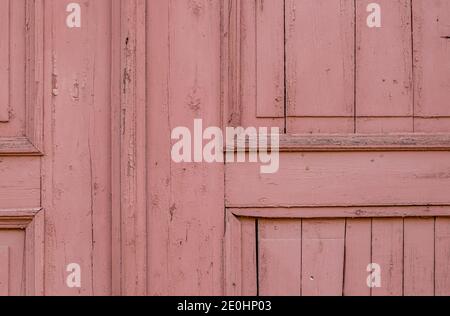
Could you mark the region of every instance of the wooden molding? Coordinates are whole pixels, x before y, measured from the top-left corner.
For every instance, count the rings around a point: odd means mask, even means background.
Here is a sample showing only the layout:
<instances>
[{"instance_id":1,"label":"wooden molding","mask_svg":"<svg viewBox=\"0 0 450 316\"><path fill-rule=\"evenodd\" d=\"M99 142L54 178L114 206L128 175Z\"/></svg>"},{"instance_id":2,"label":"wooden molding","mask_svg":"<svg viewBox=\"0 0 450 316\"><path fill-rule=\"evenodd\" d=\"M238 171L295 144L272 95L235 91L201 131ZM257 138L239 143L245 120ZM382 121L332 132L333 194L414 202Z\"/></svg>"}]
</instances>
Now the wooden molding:
<instances>
[{"instance_id":1,"label":"wooden molding","mask_svg":"<svg viewBox=\"0 0 450 316\"><path fill-rule=\"evenodd\" d=\"M14 229L25 230L25 287L26 296L44 296L44 211L41 209L25 209L23 210L0 210L0 229Z\"/></svg>"},{"instance_id":2,"label":"wooden molding","mask_svg":"<svg viewBox=\"0 0 450 316\"><path fill-rule=\"evenodd\" d=\"M42 144L43 142L43 124L44 72L43 73L44 56L44 0L26 0L26 6L26 83L24 92L26 96L26 114L25 127L26 135L23 137L4 138L0 136L0 156L7 155L34 155L39 156L43 154Z\"/></svg>"},{"instance_id":3,"label":"wooden molding","mask_svg":"<svg viewBox=\"0 0 450 316\"><path fill-rule=\"evenodd\" d=\"M237 217L266 218L299 219L303 218L307 219L318 218L369 218L416 217L450 217L450 206L363 206L354 206L350 207L311 207L273 208L231 208L227 211Z\"/></svg>"},{"instance_id":4,"label":"wooden molding","mask_svg":"<svg viewBox=\"0 0 450 316\"><path fill-rule=\"evenodd\" d=\"M416 134L325 134L321 135L317 134L289 135L280 135L280 141L279 152L321 152L344 151L450 151L450 134L443 133L441 134ZM237 151L248 151L250 142L247 138L245 148L238 148L226 147L226 152ZM270 139L269 141L269 149L270 147Z\"/></svg>"},{"instance_id":5,"label":"wooden molding","mask_svg":"<svg viewBox=\"0 0 450 316\"><path fill-rule=\"evenodd\" d=\"M113 66L112 83L112 159L112 198L113 202L112 225L113 295L146 295L147 289L147 239L146 172L146 21L146 0L114 0L113 5L113 21L121 21L113 26L112 62Z\"/></svg>"}]
</instances>

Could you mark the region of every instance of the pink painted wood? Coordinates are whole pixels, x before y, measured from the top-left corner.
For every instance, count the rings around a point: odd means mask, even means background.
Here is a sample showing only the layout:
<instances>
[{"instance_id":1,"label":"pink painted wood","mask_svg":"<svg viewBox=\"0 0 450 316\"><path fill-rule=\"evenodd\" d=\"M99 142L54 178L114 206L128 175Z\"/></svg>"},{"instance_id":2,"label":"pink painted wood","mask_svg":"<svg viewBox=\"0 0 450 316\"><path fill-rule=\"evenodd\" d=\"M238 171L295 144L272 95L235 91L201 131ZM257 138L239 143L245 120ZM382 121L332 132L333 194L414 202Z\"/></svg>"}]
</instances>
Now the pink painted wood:
<instances>
[{"instance_id":1,"label":"pink painted wood","mask_svg":"<svg viewBox=\"0 0 450 316\"><path fill-rule=\"evenodd\" d=\"M0 295L450 295L450 148L448 96L449 0L378 0L382 10L382 28L366 27L368 0L286 0L282 1L244 0L87 0L80 2L81 28L66 25L68 0L0 0L0 172ZM280 170L273 174L260 174L258 163L174 163L171 158L171 130L182 125L192 129L194 119L203 119L203 126L276 126L281 129ZM369 288L366 284L370 262L381 266L381 288ZM67 286L67 265L74 263L81 267L81 288Z\"/></svg>"}]
</instances>

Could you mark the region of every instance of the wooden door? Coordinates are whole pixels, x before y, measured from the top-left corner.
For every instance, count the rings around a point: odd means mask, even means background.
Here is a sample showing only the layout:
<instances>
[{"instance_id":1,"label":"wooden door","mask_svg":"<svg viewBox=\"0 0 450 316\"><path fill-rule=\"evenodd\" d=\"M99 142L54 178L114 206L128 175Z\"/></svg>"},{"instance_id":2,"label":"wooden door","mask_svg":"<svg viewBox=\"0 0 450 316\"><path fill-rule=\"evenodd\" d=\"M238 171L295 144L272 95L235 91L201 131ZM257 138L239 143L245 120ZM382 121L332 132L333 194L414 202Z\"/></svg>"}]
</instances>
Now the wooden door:
<instances>
[{"instance_id":1,"label":"wooden door","mask_svg":"<svg viewBox=\"0 0 450 316\"><path fill-rule=\"evenodd\" d=\"M448 8L450 1L392 0L377 1L381 10L381 27L368 28L367 19L372 12L368 5L374 1L356 0L308 0L258 1L229 1L226 42L229 98L225 106L228 123L246 126L281 126L285 132L280 139L280 171L272 174L260 174L258 164L227 164L225 170L226 219L225 291L233 295L448 295L450 290L448 236L450 230L449 185L448 99L450 71L448 53ZM376 271L380 272L380 284L370 282Z\"/></svg>"},{"instance_id":2,"label":"wooden door","mask_svg":"<svg viewBox=\"0 0 450 316\"><path fill-rule=\"evenodd\" d=\"M378 0L381 16L381 28L367 26L369 0L137 0L0 0L0 182L0 295L416 295L448 295L450 291L450 172L449 57L449 0ZM177 163L171 158L172 131L182 125L191 130L196 119L203 119L203 127L276 127L280 128L279 168L276 173L262 174L258 163ZM379 268L380 283L366 281ZM81 282L69 279L76 269Z\"/></svg>"},{"instance_id":3,"label":"wooden door","mask_svg":"<svg viewBox=\"0 0 450 316\"><path fill-rule=\"evenodd\" d=\"M85 1L80 4L82 23L80 28L68 28L67 18L72 12L69 6L72 1L35 0L1 0L0 5L1 24L0 49L0 233L0 295L98 295L111 293L111 261L110 136L110 107L111 19L112 1ZM67 282L74 266L80 269L81 286L73 286Z\"/></svg>"}]
</instances>

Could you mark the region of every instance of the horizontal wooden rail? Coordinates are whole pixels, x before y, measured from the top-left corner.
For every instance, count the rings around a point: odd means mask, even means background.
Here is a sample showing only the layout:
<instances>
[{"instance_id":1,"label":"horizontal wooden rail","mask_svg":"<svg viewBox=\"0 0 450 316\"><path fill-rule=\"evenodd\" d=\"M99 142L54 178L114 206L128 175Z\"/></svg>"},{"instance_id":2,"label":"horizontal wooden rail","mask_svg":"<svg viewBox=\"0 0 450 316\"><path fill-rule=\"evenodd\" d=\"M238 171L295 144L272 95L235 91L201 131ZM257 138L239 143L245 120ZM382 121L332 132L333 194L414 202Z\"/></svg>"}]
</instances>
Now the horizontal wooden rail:
<instances>
[{"instance_id":1,"label":"horizontal wooden rail","mask_svg":"<svg viewBox=\"0 0 450 316\"><path fill-rule=\"evenodd\" d=\"M326 134L320 135L314 134L284 135L280 135L279 151L283 152L334 151L450 151L450 134L386 134L382 135L374 134ZM250 142L247 138L245 148L240 147L234 148L228 143L226 147L226 152L235 151L248 151ZM268 147L270 148L270 138Z\"/></svg>"}]
</instances>

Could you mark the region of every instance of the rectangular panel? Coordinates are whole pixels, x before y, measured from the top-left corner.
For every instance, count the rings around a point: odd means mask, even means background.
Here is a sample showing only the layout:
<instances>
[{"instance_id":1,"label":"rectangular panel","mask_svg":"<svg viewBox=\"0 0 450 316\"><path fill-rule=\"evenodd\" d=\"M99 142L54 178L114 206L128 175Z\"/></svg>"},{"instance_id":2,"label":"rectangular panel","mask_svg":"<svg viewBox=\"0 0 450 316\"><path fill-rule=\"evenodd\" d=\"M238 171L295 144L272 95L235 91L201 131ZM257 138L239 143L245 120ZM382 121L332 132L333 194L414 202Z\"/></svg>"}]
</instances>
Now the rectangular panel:
<instances>
[{"instance_id":1,"label":"rectangular panel","mask_svg":"<svg viewBox=\"0 0 450 316\"><path fill-rule=\"evenodd\" d=\"M381 27L370 28L367 24L367 18L370 14L367 10L368 5L374 1L364 0L356 1L357 24L356 87L356 116L412 116L413 112L412 65L411 22L411 13L410 0L381 0L375 2L381 6ZM411 120L410 125L402 132L412 132L413 128ZM360 125L364 125L364 121L359 121L357 132L360 132ZM382 120L377 123L383 125Z\"/></svg>"},{"instance_id":2,"label":"rectangular panel","mask_svg":"<svg viewBox=\"0 0 450 316\"><path fill-rule=\"evenodd\" d=\"M259 240L258 244L259 250L259 294L263 296L277 296L275 295L297 296L301 296L301 254L302 242L301 238L302 224L300 220L258 220Z\"/></svg>"},{"instance_id":3,"label":"rectangular panel","mask_svg":"<svg viewBox=\"0 0 450 316\"><path fill-rule=\"evenodd\" d=\"M438 296L450 296L450 218L436 218L435 229L435 294Z\"/></svg>"},{"instance_id":4,"label":"rectangular panel","mask_svg":"<svg viewBox=\"0 0 450 316\"><path fill-rule=\"evenodd\" d=\"M344 256L344 252L345 220L303 220L302 229L302 296L341 296L343 292Z\"/></svg>"},{"instance_id":5,"label":"rectangular panel","mask_svg":"<svg viewBox=\"0 0 450 316\"><path fill-rule=\"evenodd\" d=\"M434 246L434 228L435 218L425 219L406 218L404 222L404 296L430 296L434 295L434 265L435 261Z\"/></svg>"},{"instance_id":6,"label":"rectangular panel","mask_svg":"<svg viewBox=\"0 0 450 316\"><path fill-rule=\"evenodd\" d=\"M9 230L0 230L0 296L5 295L17 296L21 295L25 295L24 255L25 253L25 233L23 230L15 229Z\"/></svg>"},{"instance_id":7,"label":"rectangular panel","mask_svg":"<svg viewBox=\"0 0 450 316\"><path fill-rule=\"evenodd\" d=\"M40 198L41 194L40 189L40 162L39 158L20 157L0 157L0 209L12 209L17 208L40 207Z\"/></svg>"},{"instance_id":8,"label":"rectangular panel","mask_svg":"<svg viewBox=\"0 0 450 316\"><path fill-rule=\"evenodd\" d=\"M257 245L256 220L251 218L238 218L230 213L226 220L226 245L225 252L226 259L225 266L225 294L231 296L256 296L258 292L257 285L257 260L256 256L257 250Z\"/></svg>"},{"instance_id":9,"label":"rectangular panel","mask_svg":"<svg viewBox=\"0 0 450 316\"><path fill-rule=\"evenodd\" d=\"M9 294L9 275L10 271L9 262L9 247L5 246L0 246L0 267L1 265L0 274L0 296L8 296Z\"/></svg>"},{"instance_id":10,"label":"rectangular panel","mask_svg":"<svg viewBox=\"0 0 450 316\"><path fill-rule=\"evenodd\" d=\"M27 29L25 24L27 20L25 0L1 0L2 9L0 23L10 31L4 32L2 28L2 34L0 40L0 78L1 82L0 89L0 111L0 115L7 119L8 123L4 124L0 123L0 137L20 137L26 135L26 121L33 116L31 114L28 118L25 112L26 108L26 77L27 63L29 66L32 60L27 60L27 32L35 31L30 24ZM10 10L2 10L6 6Z\"/></svg>"},{"instance_id":11,"label":"rectangular panel","mask_svg":"<svg viewBox=\"0 0 450 316\"><path fill-rule=\"evenodd\" d=\"M257 285L258 283L257 260L256 256L257 252L256 227L256 223L255 219L245 218L240 218L241 226L241 240L242 264L241 268L242 276L241 282L242 288L241 294L245 296L256 296L258 292Z\"/></svg>"},{"instance_id":12,"label":"rectangular panel","mask_svg":"<svg viewBox=\"0 0 450 316\"><path fill-rule=\"evenodd\" d=\"M284 62L284 1L274 1L256 0L256 10L257 54L256 58L257 62L257 117L275 117L284 118L285 110L285 101L284 97L285 91Z\"/></svg>"},{"instance_id":13,"label":"rectangular panel","mask_svg":"<svg viewBox=\"0 0 450 316\"><path fill-rule=\"evenodd\" d=\"M399 296L403 295L403 219L373 219L372 228L372 263L380 265L381 271L381 287L376 287L372 289L372 296Z\"/></svg>"},{"instance_id":14,"label":"rectangular panel","mask_svg":"<svg viewBox=\"0 0 450 316\"><path fill-rule=\"evenodd\" d=\"M415 115L419 117L426 116L450 116L450 107L448 106L450 97L450 60L449 56L450 44L450 1L438 0L413 0L414 57L415 91Z\"/></svg>"},{"instance_id":15,"label":"rectangular panel","mask_svg":"<svg viewBox=\"0 0 450 316\"><path fill-rule=\"evenodd\" d=\"M271 18L268 7L280 5L282 1L257 1L264 4L263 11L255 0L238 0L232 2L231 13L234 9L235 23L230 28L230 38L236 41L228 44L230 67L233 71L229 84L234 86L235 92L229 103L233 102L232 109L228 111L225 124L233 126L242 126L247 127L252 126L279 127L284 130L284 61L281 59L281 74L279 56L280 50L284 52L284 46L276 48L270 47L269 52L257 51L265 46L264 41L268 42L273 41L277 42L284 41L284 30L279 38L274 37L279 29L276 19L277 30L268 30L271 35L270 40L265 39L264 29L258 30L258 22L263 29L263 17ZM281 111L280 107L282 103L283 110L281 118L260 117L267 111L272 116L278 116ZM280 93L283 88L282 101L275 99ZM271 67L265 68L264 59ZM269 99L262 99L267 92ZM257 43L259 37L263 42ZM267 74L267 79L261 74ZM280 12L278 7L278 17ZM274 78L276 82L271 82ZM258 105L260 101L264 103Z\"/></svg>"},{"instance_id":16,"label":"rectangular panel","mask_svg":"<svg viewBox=\"0 0 450 316\"><path fill-rule=\"evenodd\" d=\"M0 104L0 123L9 121L9 69L10 65L9 54L9 29L10 19L9 0L0 0L0 30L2 30L2 34L0 37Z\"/></svg>"},{"instance_id":17,"label":"rectangular panel","mask_svg":"<svg viewBox=\"0 0 450 316\"><path fill-rule=\"evenodd\" d=\"M354 116L354 1L350 0L286 0L286 24L287 36L286 40L287 76L288 117ZM287 127L289 133L296 133L295 125L291 125Z\"/></svg>"},{"instance_id":18,"label":"rectangular panel","mask_svg":"<svg viewBox=\"0 0 450 316\"><path fill-rule=\"evenodd\" d=\"M450 152L364 152L298 153L280 153L278 172L271 174L260 174L260 164L244 163L227 164L226 181L226 199L228 207L255 206L320 206L389 205L446 205L450 203L450 197L448 189L450 185Z\"/></svg>"},{"instance_id":19,"label":"rectangular panel","mask_svg":"<svg viewBox=\"0 0 450 316\"><path fill-rule=\"evenodd\" d=\"M378 134L399 133L412 132L413 122L413 116L409 117L375 117L357 118L356 120L357 132L363 134Z\"/></svg>"},{"instance_id":20,"label":"rectangular panel","mask_svg":"<svg viewBox=\"0 0 450 316\"><path fill-rule=\"evenodd\" d=\"M370 296L371 292L369 287L367 284L367 278L368 276L367 267L371 262L371 241L372 219L346 219L345 262L344 289L344 296Z\"/></svg>"}]
</instances>

